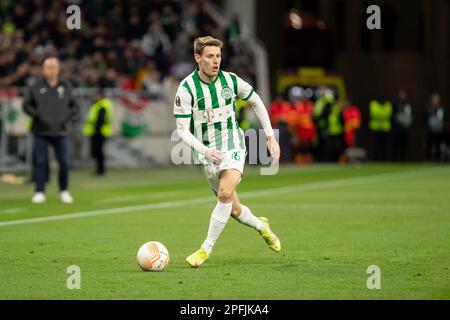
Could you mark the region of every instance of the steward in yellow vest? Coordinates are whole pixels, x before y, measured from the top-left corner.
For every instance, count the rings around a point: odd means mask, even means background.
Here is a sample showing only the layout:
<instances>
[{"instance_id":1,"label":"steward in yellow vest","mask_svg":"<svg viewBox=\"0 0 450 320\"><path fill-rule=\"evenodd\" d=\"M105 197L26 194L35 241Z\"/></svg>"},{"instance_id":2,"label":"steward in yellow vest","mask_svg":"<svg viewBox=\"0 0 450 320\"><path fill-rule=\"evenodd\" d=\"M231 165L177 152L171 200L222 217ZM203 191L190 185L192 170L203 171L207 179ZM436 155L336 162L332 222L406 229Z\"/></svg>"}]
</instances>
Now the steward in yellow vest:
<instances>
[{"instance_id":1,"label":"steward in yellow vest","mask_svg":"<svg viewBox=\"0 0 450 320\"><path fill-rule=\"evenodd\" d=\"M372 100L369 105L370 111L370 119L369 126L370 130L374 131L378 131L389 132L391 129L391 119L393 111L393 107L391 102L387 101L383 104L376 100Z\"/></svg>"},{"instance_id":2,"label":"steward in yellow vest","mask_svg":"<svg viewBox=\"0 0 450 320\"><path fill-rule=\"evenodd\" d=\"M105 137L110 137L112 134L112 127L111 120L113 111L112 102L106 98L102 98L91 105L89 110L85 124L83 130L83 134L88 137L91 137L95 135L101 135Z\"/></svg>"},{"instance_id":3,"label":"steward in yellow vest","mask_svg":"<svg viewBox=\"0 0 450 320\"><path fill-rule=\"evenodd\" d=\"M112 102L101 94L99 94L95 103L91 105L89 110L83 130L84 135L91 138L91 155L96 162L96 175L104 175L105 171L105 165L104 146L106 139L112 135L112 124L111 122L113 114L113 107Z\"/></svg>"},{"instance_id":4,"label":"steward in yellow vest","mask_svg":"<svg viewBox=\"0 0 450 320\"><path fill-rule=\"evenodd\" d=\"M326 161L331 162L335 162L340 161L341 157L344 153L345 149L344 140L344 120L342 110L342 102L336 102L331 105L328 116L327 131L327 138L325 143L326 147Z\"/></svg>"},{"instance_id":5,"label":"steward in yellow vest","mask_svg":"<svg viewBox=\"0 0 450 320\"><path fill-rule=\"evenodd\" d=\"M372 133L372 137L371 158L376 161L383 161L387 160L388 156L388 135L391 130L391 120L393 111L393 107L391 102L386 100L382 104L379 100L375 100L375 99L370 102L369 107L370 117L369 124L369 128Z\"/></svg>"},{"instance_id":6,"label":"steward in yellow vest","mask_svg":"<svg viewBox=\"0 0 450 320\"><path fill-rule=\"evenodd\" d=\"M328 135L331 136L342 136L344 129L344 123L341 105L337 103L336 103L332 105L330 112L328 116Z\"/></svg>"},{"instance_id":7,"label":"steward in yellow vest","mask_svg":"<svg viewBox=\"0 0 450 320\"><path fill-rule=\"evenodd\" d=\"M318 162L329 161L330 156L328 151L329 149L327 145L328 143L328 133L329 116L331 111L331 107L337 102L332 92L328 91L324 91L318 98L315 103L313 114L313 119L316 125L317 131L317 141L315 158Z\"/></svg>"}]
</instances>

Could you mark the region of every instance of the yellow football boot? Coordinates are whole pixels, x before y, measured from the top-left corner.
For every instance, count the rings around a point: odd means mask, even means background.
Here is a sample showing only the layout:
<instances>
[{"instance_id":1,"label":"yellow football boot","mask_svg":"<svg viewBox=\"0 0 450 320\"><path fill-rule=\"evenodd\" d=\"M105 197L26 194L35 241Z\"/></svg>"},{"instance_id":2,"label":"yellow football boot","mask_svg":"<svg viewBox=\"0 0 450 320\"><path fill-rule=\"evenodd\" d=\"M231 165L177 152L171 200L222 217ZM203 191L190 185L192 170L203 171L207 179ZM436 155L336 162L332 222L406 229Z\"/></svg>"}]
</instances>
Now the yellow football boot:
<instances>
[{"instance_id":1,"label":"yellow football boot","mask_svg":"<svg viewBox=\"0 0 450 320\"><path fill-rule=\"evenodd\" d=\"M199 268L202 264L208 260L208 253L202 248L201 248L186 258L186 262L192 267L195 268Z\"/></svg>"},{"instance_id":2,"label":"yellow football boot","mask_svg":"<svg viewBox=\"0 0 450 320\"><path fill-rule=\"evenodd\" d=\"M271 249L276 252L280 252L281 250L281 243L279 239L276 235L270 228L268 219L264 217L259 217L259 218L262 222L264 226L264 230L260 233L263 238L267 244L270 248Z\"/></svg>"}]
</instances>

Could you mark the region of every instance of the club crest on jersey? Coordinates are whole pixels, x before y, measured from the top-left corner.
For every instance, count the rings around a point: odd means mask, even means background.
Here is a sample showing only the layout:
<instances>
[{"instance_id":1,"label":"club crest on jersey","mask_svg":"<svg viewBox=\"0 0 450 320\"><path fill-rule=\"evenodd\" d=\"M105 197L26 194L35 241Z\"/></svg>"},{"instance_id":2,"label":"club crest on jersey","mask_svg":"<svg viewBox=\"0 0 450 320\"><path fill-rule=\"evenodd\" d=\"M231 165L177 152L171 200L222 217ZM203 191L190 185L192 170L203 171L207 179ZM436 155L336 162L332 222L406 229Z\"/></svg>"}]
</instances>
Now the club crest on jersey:
<instances>
[{"instance_id":1,"label":"club crest on jersey","mask_svg":"<svg viewBox=\"0 0 450 320\"><path fill-rule=\"evenodd\" d=\"M60 86L59 87L58 85L57 90L59 97L60 98L62 99L64 96L64 87Z\"/></svg>"},{"instance_id":2,"label":"club crest on jersey","mask_svg":"<svg viewBox=\"0 0 450 320\"><path fill-rule=\"evenodd\" d=\"M222 88L221 94L222 98L227 99L228 99L232 98L233 94L233 92L231 88L227 86L226 86Z\"/></svg>"}]
</instances>

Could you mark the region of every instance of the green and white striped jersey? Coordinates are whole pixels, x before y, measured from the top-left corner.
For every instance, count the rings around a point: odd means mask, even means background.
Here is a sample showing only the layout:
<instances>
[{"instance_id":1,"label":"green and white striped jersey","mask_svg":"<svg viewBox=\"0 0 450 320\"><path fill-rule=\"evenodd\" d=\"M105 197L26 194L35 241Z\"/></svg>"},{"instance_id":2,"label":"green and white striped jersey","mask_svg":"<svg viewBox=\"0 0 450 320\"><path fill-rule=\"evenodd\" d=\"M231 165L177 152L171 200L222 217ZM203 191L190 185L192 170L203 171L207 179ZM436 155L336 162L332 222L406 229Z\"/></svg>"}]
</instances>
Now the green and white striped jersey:
<instances>
[{"instance_id":1,"label":"green and white striped jersey","mask_svg":"<svg viewBox=\"0 0 450 320\"><path fill-rule=\"evenodd\" d=\"M234 151L245 151L244 135L236 120L236 107L235 102L238 97L244 100L248 100L252 95L254 91L251 85L246 82L233 73L227 72L220 70L216 79L211 83L207 83L201 80L197 69L180 82L174 104L174 117L191 118L191 133L201 142L206 146L223 152Z\"/></svg>"}]
</instances>

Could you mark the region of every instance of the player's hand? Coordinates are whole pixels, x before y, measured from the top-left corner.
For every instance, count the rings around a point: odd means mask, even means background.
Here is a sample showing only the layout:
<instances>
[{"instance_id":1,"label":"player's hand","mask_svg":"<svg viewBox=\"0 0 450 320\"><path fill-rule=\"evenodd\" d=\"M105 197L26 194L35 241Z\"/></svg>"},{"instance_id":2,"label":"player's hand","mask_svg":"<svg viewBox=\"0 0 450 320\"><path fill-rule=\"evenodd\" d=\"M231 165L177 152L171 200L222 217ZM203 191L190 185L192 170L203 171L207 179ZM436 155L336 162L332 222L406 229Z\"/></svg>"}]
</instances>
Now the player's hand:
<instances>
[{"instance_id":1,"label":"player's hand","mask_svg":"<svg viewBox=\"0 0 450 320\"><path fill-rule=\"evenodd\" d=\"M211 160L213 163L217 165L220 164L223 159L223 155L220 151L213 149L209 149L209 148L204 152L204 156Z\"/></svg>"},{"instance_id":2,"label":"player's hand","mask_svg":"<svg viewBox=\"0 0 450 320\"><path fill-rule=\"evenodd\" d=\"M267 147L272 157L275 164L278 163L279 163L280 153L280 148L275 136L269 136L267 140Z\"/></svg>"}]
</instances>

